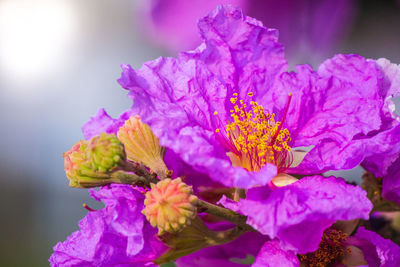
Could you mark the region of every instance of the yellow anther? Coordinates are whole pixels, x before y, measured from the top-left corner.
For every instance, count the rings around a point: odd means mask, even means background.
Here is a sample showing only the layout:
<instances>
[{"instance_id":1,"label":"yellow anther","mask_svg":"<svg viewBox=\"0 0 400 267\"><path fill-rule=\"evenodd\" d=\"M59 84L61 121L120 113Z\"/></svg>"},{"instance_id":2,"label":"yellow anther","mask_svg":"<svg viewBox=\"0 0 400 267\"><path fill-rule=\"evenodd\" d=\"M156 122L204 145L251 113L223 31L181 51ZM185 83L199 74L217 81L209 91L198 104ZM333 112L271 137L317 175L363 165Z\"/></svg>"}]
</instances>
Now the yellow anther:
<instances>
[{"instance_id":1,"label":"yellow anther","mask_svg":"<svg viewBox=\"0 0 400 267\"><path fill-rule=\"evenodd\" d=\"M230 100L234 104L233 109L230 110L232 121L226 125L226 136L228 143L231 143L236 150L235 157L230 158L235 161L235 165L240 166L251 171L257 171L263 167L266 163L272 163L280 167L285 167L286 159L291 156L287 154L290 150L288 143L291 141L289 132L286 128L282 128L281 122L275 122L275 114L271 114L264 112L264 108L255 101L250 101L249 109L243 100L239 100L239 105L235 105L238 101L236 92ZM254 95L251 91L247 95L251 97ZM215 132L219 132L218 128Z\"/></svg>"},{"instance_id":2,"label":"yellow anther","mask_svg":"<svg viewBox=\"0 0 400 267\"><path fill-rule=\"evenodd\" d=\"M218 112L216 111L214 111L213 115L218 115Z\"/></svg>"},{"instance_id":3,"label":"yellow anther","mask_svg":"<svg viewBox=\"0 0 400 267\"><path fill-rule=\"evenodd\" d=\"M215 131L215 132L219 133L220 131L220 129L218 127Z\"/></svg>"}]
</instances>

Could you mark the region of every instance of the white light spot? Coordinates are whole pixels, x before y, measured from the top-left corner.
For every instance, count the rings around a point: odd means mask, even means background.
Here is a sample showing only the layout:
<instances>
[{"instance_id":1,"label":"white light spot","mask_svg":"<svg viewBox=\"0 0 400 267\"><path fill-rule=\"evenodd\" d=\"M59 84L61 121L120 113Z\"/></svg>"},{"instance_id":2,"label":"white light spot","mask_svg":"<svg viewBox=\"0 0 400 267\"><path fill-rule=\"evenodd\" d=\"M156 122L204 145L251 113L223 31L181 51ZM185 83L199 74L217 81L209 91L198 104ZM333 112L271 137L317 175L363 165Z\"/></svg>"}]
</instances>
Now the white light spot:
<instances>
[{"instance_id":1,"label":"white light spot","mask_svg":"<svg viewBox=\"0 0 400 267\"><path fill-rule=\"evenodd\" d=\"M60 64L60 60L64 58L74 30L74 18L71 6L67 1L57 0L8 0L0 2L0 71L4 73L6 78L17 81L23 79L25 82L37 79L50 71L55 64Z\"/></svg>"}]
</instances>

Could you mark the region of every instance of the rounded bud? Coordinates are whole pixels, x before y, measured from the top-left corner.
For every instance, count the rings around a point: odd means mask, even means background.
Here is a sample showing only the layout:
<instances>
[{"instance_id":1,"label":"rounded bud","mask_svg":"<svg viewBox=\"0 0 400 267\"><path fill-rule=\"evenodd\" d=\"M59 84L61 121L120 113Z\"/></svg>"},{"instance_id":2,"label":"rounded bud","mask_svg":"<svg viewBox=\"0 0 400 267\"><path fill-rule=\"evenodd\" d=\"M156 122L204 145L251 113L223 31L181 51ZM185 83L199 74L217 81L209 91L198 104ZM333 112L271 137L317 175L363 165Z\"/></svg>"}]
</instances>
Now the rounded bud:
<instances>
[{"instance_id":1,"label":"rounded bud","mask_svg":"<svg viewBox=\"0 0 400 267\"><path fill-rule=\"evenodd\" d=\"M125 147L128 159L132 161L141 163L153 170L157 175L162 177L166 176L168 170L163 160L165 149L159 145L159 141L148 125L142 122L139 116L135 116L126 121L124 125L119 130L117 134L119 138Z\"/></svg>"},{"instance_id":2,"label":"rounded bud","mask_svg":"<svg viewBox=\"0 0 400 267\"><path fill-rule=\"evenodd\" d=\"M96 136L89 140L86 154L88 161L91 165L91 168L95 171L103 173L108 172L119 165L123 164L126 158L123 144L120 141L114 134L101 133L99 136Z\"/></svg>"},{"instance_id":3,"label":"rounded bud","mask_svg":"<svg viewBox=\"0 0 400 267\"><path fill-rule=\"evenodd\" d=\"M144 202L145 206L144 210L142 212L153 227L157 227L159 230L159 234L163 234L165 232L176 232L182 229L186 226L190 224L192 220L196 217L197 209L194 203L197 199L197 197L193 195L193 191L191 186L189 186L182 182L180 178L172 180L168 178L155 184L151 184L152 189L146 193L146 197Z\"/></svg>"},{"instance_id":4,"label":"rounded bud","mask_svg":"<svg viewBox=\"0 0 400 267\"><path fill-rule=\"evenodd\" d=\"M118 166L123 164L125 160L125 155L124 148L122 144L115 135L102 133L100 136L97 136L88 141L82 140L77 143L68 151L63 153L65 170L67 176L70 181L70 186L83 188L100 186L110 183L110 172Z\"/></svg>"}]
</instances>

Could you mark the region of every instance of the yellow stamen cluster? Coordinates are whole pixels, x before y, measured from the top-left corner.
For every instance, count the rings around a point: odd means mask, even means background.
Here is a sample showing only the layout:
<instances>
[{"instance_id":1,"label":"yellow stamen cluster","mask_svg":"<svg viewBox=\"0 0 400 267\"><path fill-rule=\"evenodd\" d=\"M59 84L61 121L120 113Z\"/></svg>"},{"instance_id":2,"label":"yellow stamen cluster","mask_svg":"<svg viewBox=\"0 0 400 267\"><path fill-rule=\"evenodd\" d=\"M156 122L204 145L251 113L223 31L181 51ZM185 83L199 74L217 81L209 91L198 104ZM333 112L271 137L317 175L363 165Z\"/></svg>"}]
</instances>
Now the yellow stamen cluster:
<instances>
[{"instance_id":1,"label":"yellow stamen cluster","mask_svg":"<svg viewBox=\"0 0 400 267\"><path fill-rule=\"evenodd\" d=\"M232 145L231 149L232 153L227 153L234 165L242 167L250 171L257 171L263 167L266 163L272 163L279 167L286 167L291 149L288 144L291 139L288 129L282 127L282 123L275 120L275 114L270 114L265 112L263 106L254 101L250 101L250 107L242 100L238 100L238 96L235 92L230 100L234 107L229 111L232 118L232 122L226 125L226 136L228 143ZM249 92L247 96L252 97L253 93ZM215 131L220 133L220 128Z\"/></svg>"},{"instance_id":2,"label":"yellow stamen cluster","mask_svg":"<svg viewBox=\"0 0 400 267\"><path fill-rule=\"evenodd\" d=\"M308 266L313 267L325 267L329 266L339 260L345 255L345 251L347 250L343 244L347 237L347 234L339 230L331 229L327 229L324 233L320 244L318 249L314 252L303 255L299 255L299 259Z\"/></svg>"}]
</instances>

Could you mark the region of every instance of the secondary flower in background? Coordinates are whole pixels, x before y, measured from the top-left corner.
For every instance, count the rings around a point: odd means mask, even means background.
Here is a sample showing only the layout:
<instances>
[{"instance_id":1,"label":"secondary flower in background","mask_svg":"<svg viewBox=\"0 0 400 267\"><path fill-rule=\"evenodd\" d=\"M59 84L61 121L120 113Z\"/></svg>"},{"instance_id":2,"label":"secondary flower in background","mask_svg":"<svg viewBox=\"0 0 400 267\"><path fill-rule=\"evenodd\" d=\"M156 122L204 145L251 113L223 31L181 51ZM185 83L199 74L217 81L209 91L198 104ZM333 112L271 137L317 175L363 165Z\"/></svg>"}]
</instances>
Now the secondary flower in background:
<instances>
[{"instance_id":1,"label":"secondary flower in background","mask_svg":"<svg viewBox=\"0 0 400 267\"><path fill-rule=\"evenodd\" d=\"M140 19L140 25L144 25L143 34L158 45L173 52L185 51L196 47L201 43L196 26L198 18L203 17L218 4L230 4L240 7L248 16L255 17L269 27L279 29L281 43L286 47L286 55L291 59L290 63L294 65L298 63L319 63L325 58L331 55L334 50L350 30L353 21L356 16L358 0L330 0L326 1L290 0L235 0L209 1L193 0L189 2L182 0L153 0L151 1L139 1L136 17Z\"/></svg>"},{"instance_id":2,"label":"secondary flower in background","mask_svg":"<svg viewBox=\"0 0 400 267\"><path fill-rule=\"evenodd\" d=\"M334 228L327 230L318 250L313 253L296 257L295 254L281 249L278 242L274 241L266 242L257 256L255 262L251 267L269 267L278 266L296 267L305 265L300 265L300 261L310 267L319 266L359 266L368 264L368 266L398 266L400 263L400 248L391 241L383 238L375 233L360 227L354 236L350 236L344 232L336 230Z\"/></svg>"}]
</instances>

